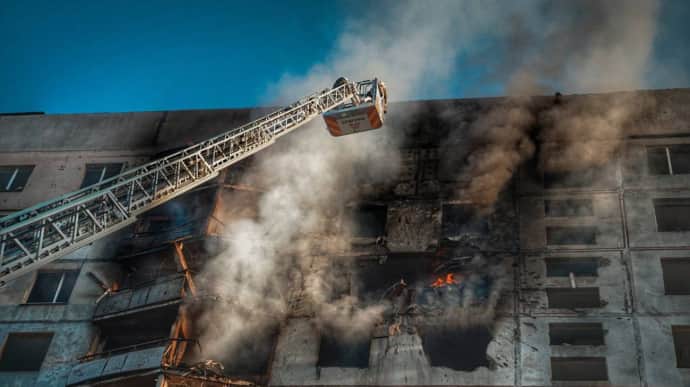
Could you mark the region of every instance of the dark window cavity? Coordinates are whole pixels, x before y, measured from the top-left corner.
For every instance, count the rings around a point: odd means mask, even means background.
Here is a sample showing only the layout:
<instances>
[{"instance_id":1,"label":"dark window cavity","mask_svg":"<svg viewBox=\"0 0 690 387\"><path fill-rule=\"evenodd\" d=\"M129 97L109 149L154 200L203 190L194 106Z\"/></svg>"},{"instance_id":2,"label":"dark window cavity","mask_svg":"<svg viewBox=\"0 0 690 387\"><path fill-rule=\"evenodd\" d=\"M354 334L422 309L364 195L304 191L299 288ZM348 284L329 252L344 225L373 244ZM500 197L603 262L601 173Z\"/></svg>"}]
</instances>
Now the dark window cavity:
<instances>
[{"instance_id":1,"label":"dark window cavity","mask_svg":"<svg viewBox=\"0 0 690 387\"><path fill-rule=\"evenodd\" d=\"M387 218L387 206L383 205L362 205L351 210L354 225L353 236L358 237L363 237L374 238L385 235L385 230Z\"/></svg>"},{"instance_id":2,"label":"dark window cavity","mask_svg":"<svg viewBox=\"0 0 690 387\"><path fill-rule=\"evenodd\" d=\"M551 357L551 368L552 380L557 381L608 381L606 357Z\"/></svg>"},{"instance_id":3,"label":"dark window cavity","mask_svg":"<svg viewBox=\"0 0 690 387\"><path fill-rule=\"evenodd\" d=\"M690 174L690 144L676 144L665 146L651 146L647 148L648 166L649 175L667 175Z\"/></svg>"},{"instance_id":4,"label":"dark window cavity","mask_svg":"<svg viewBox=\"0 0 690 387\"><path fill-rule=\"evenodd\" d=\"M2 352L0 359L0 372L17 372L36 371L40 370L42 364L51 342L54 333L25 333L11 333L6 337Z\"/></svg>"},{"instance_id":5,"label":"dark window cavity","mask_svg":"<svg viewBox=\"0 0 690 387\"><path fill-rule=\"evenodd\" d=\"M592 186L595 180L599 178L595 170L591 169L579 171L544 173L543 177L544 187L548 189L555 188L573 188L588 187Z\"/></svg>"},{"instance_id":6,"label":"dark window cavity","mask_svg":"<svg viewBox=\"0 0 690 387\"><path fill-rule=\"evenodd\" d=\"M26 303L66 303L73 289L78 275L78 271L39 271L28 299Z\"/></svg>"},{"instance_id":7,"label":"dark window cavity","mask_svg":"<svg viewBox=\"0 0 690 387\"><path fill-rule=\"evenodd\" d=\"M559 199L557 200L545 200L545 213L546 217L575 217L592 216L594 215L592 199Z\"/></svg>"},{"instance_id":8,"label":"dark window cavity","mask_svg":"<svg viewBox=\"0 0 690 387\"><path fill-rule=\"evenodd\" d=\"M442 230L444 238L449 238L463 234L487 234L489 231L489 224L487 218L481 216L473 206L469 205L465 205L447 204L442 206Z\"/></svg>"},{"instance_id":9,"label":"dark window cavity","mask_svg":"<svg viewBox=\"0 0 690 387\"><path fill-rule=\"evenodd\" d=\"M598 259L590 257L566 258L555 257L551 258L545 258L546 268L546 275L549 277L568 277L572 272L575 276L582 277L594 277L598 276Z\"/></svg>"},{"instance_id":10,"label":"dark window cavity","mask_svg":"<svg viewBox=\"0 0 690 387\"><path fill-rule=\"evenodd\" d=\"M582 345L599 346L604 345L604 332L601 323L551 323L549 326L549 336L551 345Z\"/></svg>"},{"instance_id":11,"label":"dark window cavity","mask_svg":"<svg viewBox=\"0 0 690 387\"><path fill-rule=\"evenodd\" d=\"M342 335L330 334L322 334L320 342L318 364L319 367L368 368L370 351L370 337L366 336L349 338Z\"/></svg>"},{"instance_id":12,"label":"dark window cavity","mask_svg":"<svg viewBox=\"0 0 690 387\"><path fill-rule=\"evenodd\" d=\"M655 199L653 200L657 225L657 230L660 232L675 232L690 231L690 198L664 198L662 199Z\"/></svg>"},{"instance_id":13,"label":"dark window cavity","mask_svg":"<svg viewBox=\"0 0 690 387\"><path fill-rule=\"evenodd\" d=\"M597 228L593 226L552 226L546 228L546 237L548 245L592 245L596 244L596 238Z\"/></svg>"},{"instance_id":14,"label":"dark window cavity","mask_svg":"<svg viewBox=\"0 0 690 387\"><path fill-rule=\"evenodd\" d=\"M690 295L690 258L662 258L661 261L665 291L665 295Z\"/></svg>"},{"instance_id":15,"label":"dark window cavity","mask_svg":"<svg viewBox=\"0 0 690 387\"><path fill-rule=\"evenodd\" d=\"M550 288L546 289L547 293L548 303L549 308L563 309L586 308L597 308L601 306L601 303L599 295L599 289L595 287L589 288L582 287L584 288Z\"/></svg>"},{"instance_id":16,"label":"dark window cavity","mask_svg":"<svg viewBox=\"0 0 690 387\"><path fill-rule=\"evenodd\" d=\"M690 326L672 326L672 332L676 355L677 365L678 368L690 368Z\"/></svg>"},{"instance_id":17,"label":"dark window cavity","mask_svg":"<svg viewBox=\"0 0 690 387\"><path fill-rule=\"evenodd\" d=\"M23 190L34 168L33 164L23 166L0 166L0 192L18 192Z\"/></svg>"},{"instance_id":18,"label":"dark window cavity","mask_svg":"<svg viewBox=\"0 0 690 387\"><path fill-rule=\"evenodd\" d=\"M86 169L84 177L81 188L84 188L101 182L102 181L117 175L121 172L124 164L122 163L109 163L105 164L86 164Z\"/></svg>"},{"instance_id":19,"label":"dark window cavity","mask_svg":"<svg viewBox=\"0 0 690 387\"><path fill-rule=\"evenodd\" d=\"M431 366L438 367L444 367L456 370L465 371L473 371L480 367L489 367L490 365L486 352L488 346L492 339L492 336L488 328L482 326L463 329L435 326L424 328L423 326L420 331L424 351L430 360Z\"/></svg>"}]
</instances>

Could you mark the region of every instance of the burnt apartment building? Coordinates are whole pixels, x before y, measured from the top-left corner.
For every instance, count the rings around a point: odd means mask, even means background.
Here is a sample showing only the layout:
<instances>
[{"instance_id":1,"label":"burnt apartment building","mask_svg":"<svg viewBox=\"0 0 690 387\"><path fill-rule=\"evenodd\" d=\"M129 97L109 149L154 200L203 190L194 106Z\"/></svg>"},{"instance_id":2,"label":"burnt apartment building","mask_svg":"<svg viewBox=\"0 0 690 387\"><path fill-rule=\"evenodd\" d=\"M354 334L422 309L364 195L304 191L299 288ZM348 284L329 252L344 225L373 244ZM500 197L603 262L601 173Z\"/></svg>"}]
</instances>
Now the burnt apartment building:
<instances>
[{"instance_id":1,"label":"burnt apartment building","mask_svg":"<svg viewBox=\"0 0 690 387\"><path fill-rule=\"evenodd\" d=\"M206 356L200 323L206 311L217 309L224 300L204 291L203 266L226 249L229 225L233 220L257 217L257 205L267 188L251 182L252 163L276 150L272 147L228 169L222 176L146 213L135 224L6 284L0 291L0 386L170 386L298 385L639 386L690 386L690 89L626 92L628 100L654 100L654 106L606 141L616 144L606 162L569 171L547 172L539 167L540 137L538 127L527 134L537 146L536 155L517 162L495 200L480 206L468 189L474 176L463 172L470 154L482 147L474 123L506 100L499 98L393 103L382 136L396 137L378 149L397 156L400 167L388 177L371 182L361 174L359 195L328 216L336 224L354 224L338 247L309 250L304 272L342 265L335 293L365 300L384 300L385 310L365 333L350 338L315 322L316 312L304 281L292 278L280 292L287 307L282 316L243 338L225 358ZM0 116L0 214L7 214L91 184L258 117L255 110L211 110L101 114ZM620 94L534 98L534 110L590 99L602 104ZM300 137L301 129L288 136Z\"/></svg>"}]
</instances>

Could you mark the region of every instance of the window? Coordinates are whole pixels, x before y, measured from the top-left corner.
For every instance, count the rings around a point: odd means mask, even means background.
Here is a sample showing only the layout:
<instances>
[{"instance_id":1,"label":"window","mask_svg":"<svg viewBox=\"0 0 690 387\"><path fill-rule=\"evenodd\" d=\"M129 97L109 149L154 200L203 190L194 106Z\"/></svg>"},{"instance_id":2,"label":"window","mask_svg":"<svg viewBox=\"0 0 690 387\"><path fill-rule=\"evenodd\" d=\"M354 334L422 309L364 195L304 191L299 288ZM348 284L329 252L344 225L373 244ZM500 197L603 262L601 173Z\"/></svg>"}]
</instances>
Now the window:
<instances>
[{"instance_id":1,"label":"window","mask_svg":"<svg viewBox=\"0 0 690 387\"><path fill-rule=\"evenodd\" d=\"M385 230L387 219L387 206L383 205L363 205L352 209L352 217L355 228L353 236L358 237L365 237L374 238L385 235Z\"/></svg>"},{"instance_id":2,"label":"window","mask_svg":"<svg viewBox=\"0 0 690 387\"><path fill-rule=\"evenodd\" d=\"M591 199L563 199L559 200L545 200L545 216L550 217L573 217L592 216L594 215L593 208L593 204Z\"/></svg>"},{"instance_id":3,"label":"window","mask_svg":"<svg viewBox=\"0 0 690 387\"><path fill-rule=\"evenodd\" d=\"M420 335L424 351L428 358L432 367L444 367L461 371L473 371L481 367L491 367L490 361L487 356L487 349L493 338L490 330L486 327L482 326L459 329L454 326L445 327L437 325L437 326L420 327Z\"/></svg>"},{"instance_id":4,"label":"window","mask_svg":"<svg viewBox=\"0 0 690 387\"><path fill-rule=\"evenodd\" d=\"M659 146L651 146L647 148L648 168L649 174L654 175L665 175L690 174L690 144L675 144L677 145Z\"/></svg>"},{"instance_id":5,"label":"window","mask_svg":"<svg viewBox=\"0 0 690 387\"><path fill-rule=\"evenodd\" d=\"M690 295L690 258L662 258L661 261L665 291L665 295Z\"/></svg>"},{"instance_id":6,"label":"window","mask_svg":"<svg viewBox=\"0 0 690 387\"><path fill-rule=\"evenodd\" d=\"M42 364L51 342L54 333L9 333L5 341L0 359L0 372L11 372L34 371L40 370Z\"/></svg>"},{"instance_id":7,"label":"window","mask_svg":"<svg viewBox=\"0 0 690 387\"><path fill-rule=\"evenodd\" d=\"M321 336L319 351L318 367L335 367L364 368L368 367L370 352L370 337L366 336L355 338L345 338L341 335L325 334Z\"/></svg>"},{"instance_id":8,"label":"window","mask_svg":"<svg viewBox=\"0 0 690 387\"><path fill-rule=\"evenodd\" d=\"M0 166L0 192L18 192L23 190L35 166L30 165L28 166Z\"/></svg>"},{"instance_id":9,"label":"window","mask_svg":"<svg viewBox=\"0 0 690 387\"><path fill-rule=\"evenodd\" d=\"M543 178L544 188L550 189L553 188L570 188L587 187L592 186L594 180L598 178L595 170L591 169L586 169L588 170L561 172L545 172Z\"/></svg>"},{"instance_id":10,"label":"window","mask_svg":"<svg viewBox=\"0 0 690 387\"><path fill-rule=\"evenodd\" d=\"M598 288L586 288L550 288L546 289L547 293L548 303L549 308L567 309L580 308L596 308L601 306Z\"/></svg>"},{"instance_id":11,"label":"window","mask_svg":"<svg viewBox=\"0 0 690 387\"><path fill-rule=\"evenodd\" d=\"M665 198L661 199L654 199L653 201L657 225L657 230L660 232L669 232L690 231L690 199L686 198Z\"/></svg>"},{"instance_id":12,"label":"window","mask_svg":"<svg viewBox=\"0 0 690 387\"><path fill-rule=\"evenodd\" d=\"M606 358L604 357L551 357L551 368L552 380L559 381L604 381L608 380Z\"/></svg>"},{"instance_id":13,"label":"window","mask_svg":"<svg viewBox=\"0 0 690 387\"><path fill-rule=\"evenodd\" d=\"M674 344L676 355L677 364L677 368L690 368L690 326L672 326L672 332Z\"/></svg>"},{"instance_id":14,"label":"window","mask_svg":"<svg viewBox=\"0 0 690 387\"><path fill-rule=\"evenodd\" d=\"M487 218L479 215L475 207L468 205L447 204L442 206L442 233L445 238L451 238L463 234L487 234L489 231L489 224Z\"/></svg>"},{"instance_id":15,"label":"window","mask_svg":"<svg viewBox=\"0 0 690 387\"><path fill-rule=\"evenodd\" d=\"M546 268L546 275L549 277L569 277L570 273L572 273L576 276L585 277L594 277L598 276L597 270L598 268L598 258L577 257L579 258L545 258Z\"/></svg>"},{"instance_id":16,"label":"window","mask_svg":"<svg viewBox=\"0 0 690 387\"><path fill-rule=\"evenodd\" d=\"M70 296L76 281L78 275L78 271L39 271L26 304L39 303L66 303Z\"/></svg>"},{"instance_id":17,"label":"window","mask_svg":"<svg viewBox=\"0 0 690 387\"><path fill-rule=\"evenodd\" d=\"M592 226L554 226L546 228L546 237L548 245L591 245L596 244L596 236L597 228Z\"/></svg>"},{"instance_id":18,"label":"window","mask_svg":"<svg viewBox=\"0 0 690 387\"><path fill-rule=\"evenodd\" d=\"M601 323L551 323L549 326L549 331L550 345L586 345L599 346L604 345L604 333Z\"/></svg>"},{"instance_id":19,"label":"window","mask_svg":"<svg viewBox=\"0 0 690 387\"><path fill-rule=\"evenodd\" d=\"M124 163L109 163L107 164L86 164L86 168L84 178L82 183L81 188L84 188L100 182L121 173Z\"/></svg>"}]
</instances>

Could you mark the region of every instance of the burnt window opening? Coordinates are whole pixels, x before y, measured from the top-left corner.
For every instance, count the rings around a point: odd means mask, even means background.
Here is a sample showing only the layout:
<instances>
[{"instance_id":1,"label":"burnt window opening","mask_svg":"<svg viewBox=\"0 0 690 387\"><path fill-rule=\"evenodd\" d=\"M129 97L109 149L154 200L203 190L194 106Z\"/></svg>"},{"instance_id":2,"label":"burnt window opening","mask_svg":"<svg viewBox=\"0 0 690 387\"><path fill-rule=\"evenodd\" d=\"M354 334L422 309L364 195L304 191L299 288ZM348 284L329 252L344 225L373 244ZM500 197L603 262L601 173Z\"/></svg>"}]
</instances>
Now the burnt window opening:
<instances>
[{"instance_id":1,"label":"burnt window opening","mask_svg":"<svg viewBox=\"0 0 690 387\"><path fill-rule=\"evenodd\" d=\"M150 347L163 345L170 338L170 328L177 318L179 305L174 304L168 306L149 309L121 316L119 318L105 319L96 321L101 332L102 352L121 349L137 345L139 349Z\"/></svg>"},{"instance_id":2,"label":"burnt window opening","mask_svg":"<svg viewBox=\"0 0 690 387\"><path fill-rule=\"evenodd\" d=\"M548 245L592 245L596 244L596 240L597 228L594 226L552 226L546 228L546 239Z\"/></svg>"},{"instance_id":3,"label":"burnt window opening","mask_svg":"<svg viewBox=\"0 0 690 387\"><path fill-rule=\"evenodd\" d=\"M487 234L489 231L489 223L487 218L480 216L475 208L470 205L447 204L442 206L442 234L445 239L463 234Z\"/></svg>"},{"instance_id":4,"label":"burnt window opening","mask_svg":"<svg viewBox=\"0 0 690 387\"><path fill-rule=\"evenodd\" d=\"M399 283L402 278L409 286L431 277L431 271L430 262L419 257L401 256L389 256L384 262L380 263L376 261L361 261L357 263L356 270L356 280L352 282L355 289L355 294L362 299L378 302L393 285Z\"/></svg>"},{"instance_id":5,"label":"burnt window opening","mask_svg":"<svg viewBox=\"0 0 690 387\"><path fill-rule=\"evenodd\" d=\"M106 163L104 164L86 164L84 177L80 188L84 188L98 183L112 177L118 175L122 171L124 164L122 163Z\"/></svg>"},{"instance_id":6,"label":"burnt window opening","mask_svg":"<svg viewBox=\"0 0 690 387\"><path fill-rule=\"evenodd\" d=\"M661 258L661 262L665 292L666 295L690 295L690 268L690 258Z\"/></svg>"},{"instance_id":7,"label":"burnt window opening","mask_svg":"<svg viewBox=\"0 0 690 387\"><path fill-rule=\"evenodd\" d=\"M19 192L23 190L28 181L29 177L34 169L34 165L24 165L22 166L0 166L0 192Z\"/></svg>"},{"instance_id":8,"label":"burnt window opening","mask_svg":"<svg viewBox=\"0 0 690 387\"><path fill-rule=\"evenodd\" d=\"M463 329L453 328L436 327L425 327L420 329L420 334L424 351L429 359L432 367L446 367L454 370L467 371L472 371L480 367L490 367L490 363L486 353L488 346L492 339L491 331L486 327L482 326Z\"/></svg>"},{"instance_id":9,"label":"burnt window opening","mask_svg":"<svg viewBox=\"0 0 690 387\"><path fill-rule=\"evenodd\" d=\"M581 345L600 346L604 345L604 331L601 323L551 323L549 326L549 331L550 345Z\"/></svg>"},{"instance_id":10,"label":"burnt window opening","mask_svg":"<svg viewBox=\"0 0 690 387\"><path fill-rule=\"evenodd\" d=\"M38 371L41 367L53 337L53 332L12 332L6 337L2 352L0 356L0 372L15 372Z\"/></svg>"},{"instance_id":11,"label":"burnt window opening","mask_svg":"<svg viewBox=\"0 0 690 387\"><path fill-rule=\"evenodd\" d=\"M569 277L571 273L579 277L594 277L598 276L598 270L599 264L597 258L585 257L571 258L551 257L549 258L545 258L546 270L546 277Z\"/></svg>"},{"instance_id":12,"label":"burnt window opening","mask_svg":"<svg viewBox=\"0 0 690 387\"><path fill-rule=\"evenodd\" d=\"M690 174L690 144L674 144L676 145L658 146L651 146L647 147L647 161L648 171L650 175L667 175Z\"/></svg>"},{"instance_id":13,"label":"burnt window opening","mask_svg":"<svg viewBox=\"0 0 690 387\"><path fill-rule=\"evenodd\" d=\"M690 326L672 326L672 333L674 344L677 364L677 368L690 368Z\"/></svg>"},{"instance_id":14,"label":"burnt window opening","mask_svg":"<svg viewBox=\"0 0 690 387\"><path fill-rule=\"evenodd\" d=\"M253 376L265 375L268 371L277 339L279 335L279 324L269 324L253 332L253 334L246 337L240 338L234 350L229 353L227 358L220 361L224 366L224 374L233 376L249 378Z\"/></svg>"},{"instance_id":15,"label":"burnt window opening","mask_svg":"<svg viewBox=\"0 0 690 387\"><path fill-rule=\"evenodd\" d=\"M555 381L608 381L607 365L605 357L551 357L551 379Z\"/></svg>"},{"instance_id":16,"label":"burnt window opening","mask_svg":"<svg viewBox=\"0 0 690 387\"><path fill-rule=\"evenodd\" d=\"M657 226L657 231L662 232L675 232L690 231L690 198L661 198L659 199L654 199L653 201Z\"/></svg>"},{"instance_id":17,"label":"burnt window opening","mask_svg":"<svg viewBox=\"0 0 690 387\"><path fill-rule=\"evenodd\" d=\"M593 287L584 287L580 288L547 288L548 307L551 308L563 309L584 308L596 308L601 307L601 302L599 294L599 288Z\"/></svg>"},{"instance_id":18,"label":"burnt window opening","mask_svg":"<svg viewBox=\"0 0 690 387\"><path fill-rule=\"evenodd\" d=\"M559 199L557 200L545 200L544 204L545 206L545 217L579 217L594 216L593 203L591 199Z\"/></svg>"},{"instance_id":19,"label":"burnt window opening","mask_svg":"<svg viewBox=\"0 0 690 387\"><path fill-rule=\"evenodd\" d=\"M353 237L374 238L385 235L385 231L387 219L387 205L378 205L366 204L351 209L351 216L354 226Z\"/></svg>"},{"instance_id":20,"label":"burnt window opening","mask_svg":"<svg viewBox=\"0 0 690 387\"><path fill-rule=\"evenodd\" d=\"M328 332L321 335L317 367L367 368L368 368L369 361L371 340L369 336L345 337L345 336Z\"/></svg>"},{"instance_id":21,"label":"burnt window opening","mask_svg":"<svg viewBox=\"0 0 690 387\"><path fill-rule=\"evenodd\" d=\"M52 303L56 304L67 303L76 282L79 271L38 271L36 278L29 296L26 302L27 304L42 303Z\"/></svg>"}]
</instances>

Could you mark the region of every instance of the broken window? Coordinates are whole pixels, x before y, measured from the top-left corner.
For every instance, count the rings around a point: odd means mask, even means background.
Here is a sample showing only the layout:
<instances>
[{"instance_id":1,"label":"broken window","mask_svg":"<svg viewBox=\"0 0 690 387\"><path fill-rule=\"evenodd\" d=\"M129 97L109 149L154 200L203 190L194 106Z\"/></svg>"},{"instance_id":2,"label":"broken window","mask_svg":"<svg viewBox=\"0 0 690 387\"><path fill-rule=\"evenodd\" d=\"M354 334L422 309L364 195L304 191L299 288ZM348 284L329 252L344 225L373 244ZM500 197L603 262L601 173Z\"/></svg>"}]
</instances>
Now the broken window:
<instances>
[{"instance_id":1,"label":"broken window","mask_svg":"<svg viewBox=\"0 0 690 387\"><path fill-rule=\"evenodd\" d=\"M551 357L551 379L555 381L608 381L606 357Z\"/></svg>"},{"instance_id":2,"label":"broken window","mask_svg":"<svg viewBox=\"0 0 690 387\"><path fill-rule=\"evenodd\" d=\"M575 276L584 277L594 277L598 275L597 271L598 267L598 259L589 257L574 258L549 257L551 258L545 258L546 268L546 275L549 277L568 277L572 272Z\"/></svg>"},{"instance_id":3,"label":"broken window","mask_svg":"<svg viewBox=\"0 0 690 387\"><path fill-rule=\"evenodd\" d=\"M675 350L676 354L677 368L690 368L690 326L672 326L672 332Z\"/></svg>"},{"instance_id":4,"label":"broken window","mask_svg":"<svg viewBox=\"0 0 690 387\"><path fill-rule=\"evenodd\" d=\"M546 237L548 245L591 245L596 244L596 238L597 228L594 226L552 226L546 228Z\"/></svg>"},{"instance_id":5,"label":"broken window","mask_svg":"<svg viewBox=\"0 0 690 387\"><path fill-rule=\"evenodd\" d=\"M121 172L124 164L122 163L109 163L105 164L86 164L84 178L81 185L81 189L98 183L114 176L115 176Z\"/></svg>"},{"instance_id":6,"label":"broken window","mask_svg":"<svg viewBox=\"0 0 690 387\"><path fill-rule=\"evenodd\" d=\"M23 190L34 167L33 165L25 165L23 166L0 166L0 192L18 192Z\"/></svg>"},{"instance_id":7,"label":"broken window","mask_svg":"<svg viewBox=\"0 0 690 387\"><path fill-rule=\"evenodd\" d=\"M690 198L662 198L653 200L657 225L657 230L660 232L669 232L690 231Z\"/></svg>"},{"instance_id":8,"label":"broken window","mask_svg":"<svg viewBox=\"0 0 690 387\"><path fill-rule=\"evenodd\" d=\"M383 205L371 205L362 205L352 209L351 213L354 224L353 236L358 237L363 237L374 238L385 235L385 230L387 218L387 206Z\"/></svg>"},{"instance_id":9,"label":"broken window","mask_svg":"<svg viewBox=\"0 0 690 387\"><path fill-rule=\"evenodd\" d=\"M79 271L39 271L26 304L39 303L67 303L76 282Z\"/></svg>"},{"instance_id":10,"label":"broken window","mask_svg":"<svg viewBox=\"0 0 690 387\"><path fill-rule=\"evenodd\" d=\"M663 276L665 291L665 295L690 295L690 268L690 258L662 258L661 261Z\"/></svg>"},{"instance_id":11,"label":"broken window","mask_svg":"<svg viewBox=\"0 0 690 387\"><path fill-rule=\"evenodd\" d=\"M487 348L492 339L491 333L487 327L481 326L463 329L452 328L447 328L436 326L421 328L420 333L424 350L430 361L431 366L436 367L445 367L456 370L465 371L472 371L480 367L489 367L490 365L487 356Z\"/></svg>"},{"instance_id":12,"label":"broken window","mask_svg":"<svg viewBox=\"0 0 690 387\"><path fill-rule=\"evenodd\" d=\"M489 231L489 226L487 218L479 215L474 207L470 205L454 204L447 204L442 206L442 234L446 238L468 233L477 234L487 234Z\"/></svg>"},{"instance_id":13,"label":"broken window","mask_svg":"<svg viewBox=\"0 0 690 387\"><path fill-rule=\"evenodd\" d=\"M690 174L690 144L676 144L665 146L653 146L647 147L648 169L650 175L665 175Z\"/></svg>"},{"instance_id":14,"label":"broken window","mask_svg":"<svg viewBox=\"0 0 690 387\"><path fill-rule=\"evenodd\" d=\"M591 199L561 199L557 200L545 200L545 217L571 217L594 216L593 203Z\"/></svg>"},{"instance_id":15,"label":"broken window","mask_svg":"<svg viewBox=\"0 0 690 387\"><path fill-rule=\"evenodd\" d=\"M549 326L549 331L550 345L586 345L599 346L604 345L604 332L601 323L551 323Z\"/></svg>"},{"instance_id":16,"label":"broken window","mask_svg":"<svg viewBox=\"0 0 690 387\"><path fill-rule=\"evenodd\" d=\"M331 333L326 333L321 336L317 367L333 367L356 368L367 368L369 363L370 349L370 336L348 337Z\"/></svg>"},{"instance_id":17,"label":"broken window","mask_svg":"<svg viewBox=\"0 0 690 387\"><path fill-rule=\"evenodd\" d=\"M550 288L546 289L549 308L567 309L580 308L596 308L601 306L601 303L599 295L599 288L593 287L584 287L580 288Z\"/></svg>"},{"instance_id":18,"label":"broken window","mask_svg":"<svg viewBox=\"0 0 690 387\"><path fill-rule=\"evenodd\" d=\"M53 336L52 332L29 333L27 332L16 332L7 334L0 359L0 372L11 372L34 371L40 370L42 364L51 342Z\"/></svg>"}]
</instances>

